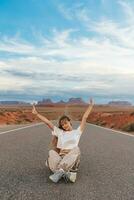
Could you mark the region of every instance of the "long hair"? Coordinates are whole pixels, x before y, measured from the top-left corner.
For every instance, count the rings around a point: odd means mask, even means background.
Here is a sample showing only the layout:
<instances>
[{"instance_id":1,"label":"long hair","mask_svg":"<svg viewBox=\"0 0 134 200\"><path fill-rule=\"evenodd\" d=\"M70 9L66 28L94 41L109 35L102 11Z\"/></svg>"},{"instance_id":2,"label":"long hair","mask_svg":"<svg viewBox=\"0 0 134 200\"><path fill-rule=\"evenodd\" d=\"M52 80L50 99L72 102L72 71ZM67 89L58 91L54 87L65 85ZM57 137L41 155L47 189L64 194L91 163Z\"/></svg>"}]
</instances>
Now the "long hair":
<instances>
[{"instance_id":1,"label":"long hair","mask_svg":"<svg viewBox=\"0 0 134 200\"><path fill-rule=\"evenodd\" d=\"M65 120L70 121L72 120L66 115L64 115L60 117L58 127L63 130L64 130L64 129L61 124L62 121L67 121ZM72 125L71 121L70 124Z\"/></svg>"}]
</instances>

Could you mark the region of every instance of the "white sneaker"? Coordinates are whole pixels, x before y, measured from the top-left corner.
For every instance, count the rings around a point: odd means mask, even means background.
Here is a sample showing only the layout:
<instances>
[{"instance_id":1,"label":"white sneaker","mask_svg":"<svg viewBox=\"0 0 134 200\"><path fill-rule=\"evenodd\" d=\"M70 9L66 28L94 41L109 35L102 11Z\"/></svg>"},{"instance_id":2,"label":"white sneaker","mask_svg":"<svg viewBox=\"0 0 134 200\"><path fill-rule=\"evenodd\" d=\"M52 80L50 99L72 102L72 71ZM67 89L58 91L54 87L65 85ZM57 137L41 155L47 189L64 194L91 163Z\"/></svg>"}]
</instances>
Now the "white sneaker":
<instances>
[{"instance_id":1,"label":"white sneaker","mask_svg":"<svg viewBox=\"0 0 134 200\"><path fill-rule=\"evenodd\" d=\"M67 180L68 178L71 182L75 182L76 180L77 173L75 172L66 172L66 174Z\"/></svg>"},{"instance_id":2,"label":"white sneaker","mask_svg":"<svg viewBox=\"0 0 134 200\"><path fill-rule=\"evenodd\" d=\"M60 169L58 170L53 174L49 176L49 179L53 181L55 183L57 183L63 175L65 172L63 169Z\"/></svg>"}]
</instances>

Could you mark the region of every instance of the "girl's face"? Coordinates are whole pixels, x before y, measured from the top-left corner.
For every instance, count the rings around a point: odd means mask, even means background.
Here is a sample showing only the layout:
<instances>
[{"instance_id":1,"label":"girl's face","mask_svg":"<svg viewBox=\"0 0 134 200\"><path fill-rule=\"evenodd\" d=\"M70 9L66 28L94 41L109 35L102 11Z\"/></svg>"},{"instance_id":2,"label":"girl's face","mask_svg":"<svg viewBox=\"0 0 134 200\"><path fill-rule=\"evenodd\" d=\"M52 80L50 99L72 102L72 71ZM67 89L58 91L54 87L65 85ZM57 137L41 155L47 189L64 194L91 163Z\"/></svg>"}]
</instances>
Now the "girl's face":
<instances>
[{"instance_id":1,"label":"girl's face","mask_svg":"<svg viewBox=\"0 0 134 200\"><path fill-rule=\"evenodd\" d=\"M62 120L64 121L61 121L61 125L64 130L67 131L71 131L72 130L72 126L70 122L71 121L66 120Z\"/></svg>"}]
</instances>

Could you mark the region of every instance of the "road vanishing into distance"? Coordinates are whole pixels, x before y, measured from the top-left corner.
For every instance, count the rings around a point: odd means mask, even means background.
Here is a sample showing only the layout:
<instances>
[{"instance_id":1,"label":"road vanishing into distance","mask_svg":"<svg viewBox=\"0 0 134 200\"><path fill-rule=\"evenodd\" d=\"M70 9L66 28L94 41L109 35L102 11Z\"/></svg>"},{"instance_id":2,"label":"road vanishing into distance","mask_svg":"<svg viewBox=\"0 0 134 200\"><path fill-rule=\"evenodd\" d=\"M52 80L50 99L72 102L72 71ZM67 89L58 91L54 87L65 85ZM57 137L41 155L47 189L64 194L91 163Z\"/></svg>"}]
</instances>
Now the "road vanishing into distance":
<instances>
[{"instance_id":1,"label":"road vanishing into distance","mask_svg":"<svg viewBox=\"0 0 134 200\"><path fill-rule=\"evenodd\" d=\"M76 182L74 183L66 183L62 179L56 184L49 180L49 176L51 173L45 165L45 161L48 155L49 145L51 138L51 131L44 123L37 123L39 124L6 126L0 127L0 200L134 200L134 136L93 125L87 123L84 131L81 137L79 145L81 152L81 160ZM77 128L80 122L76 121L75 123L73 120L73 128ZM56 125L57 125L57 121L51 121Z\"/></svg>"}]
</instances>

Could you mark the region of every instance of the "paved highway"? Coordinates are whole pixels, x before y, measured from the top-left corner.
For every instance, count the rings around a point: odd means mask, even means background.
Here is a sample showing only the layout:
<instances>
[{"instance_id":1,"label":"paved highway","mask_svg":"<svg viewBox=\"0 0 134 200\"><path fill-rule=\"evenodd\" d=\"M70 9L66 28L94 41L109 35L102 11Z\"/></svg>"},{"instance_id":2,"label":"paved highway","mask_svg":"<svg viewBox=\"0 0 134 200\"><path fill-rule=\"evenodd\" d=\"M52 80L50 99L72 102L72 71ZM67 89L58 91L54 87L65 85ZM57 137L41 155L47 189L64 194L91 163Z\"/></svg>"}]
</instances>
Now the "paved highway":
<instances>
[{"instance_id":1,"label":"paved highway","mask_svg":"<svg viewBox=\"0 0 134 200\"><path fill-rule=\"evenodd\" d=\"M63 180L56 184L51 182L48 177L50 173L48 169L45 167L45 163L48 153L48 145L51 138L51 131L44 123L33 125L27 125L27 127L19 126L0 127L0 200L134 200L134 136L127 135L108 129L103 128L89 124L87 124L80 140L79 146L81 150L81 161L76 183L70 183L66 184ZM76 128L79 124L79 122L73 122L73 127ZM52 122L56 125L56 121Z\"/></svg>"}]
</instances>

